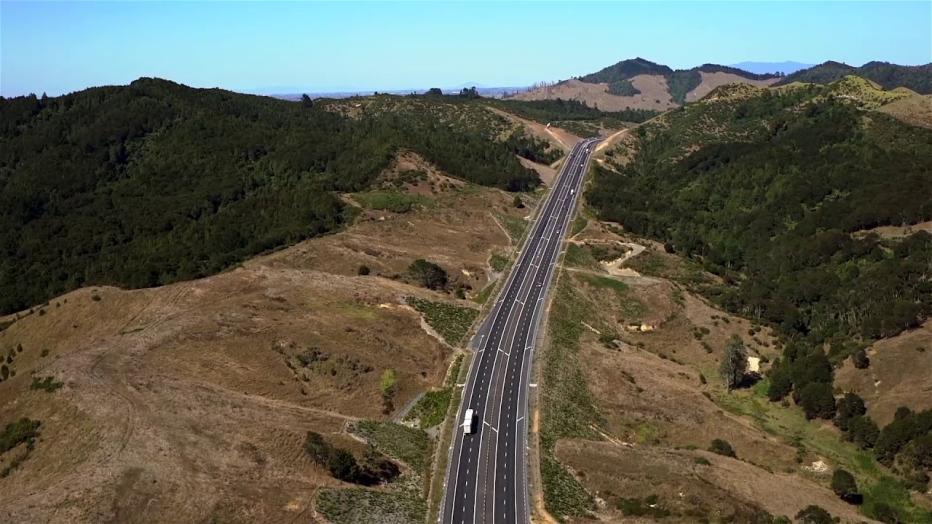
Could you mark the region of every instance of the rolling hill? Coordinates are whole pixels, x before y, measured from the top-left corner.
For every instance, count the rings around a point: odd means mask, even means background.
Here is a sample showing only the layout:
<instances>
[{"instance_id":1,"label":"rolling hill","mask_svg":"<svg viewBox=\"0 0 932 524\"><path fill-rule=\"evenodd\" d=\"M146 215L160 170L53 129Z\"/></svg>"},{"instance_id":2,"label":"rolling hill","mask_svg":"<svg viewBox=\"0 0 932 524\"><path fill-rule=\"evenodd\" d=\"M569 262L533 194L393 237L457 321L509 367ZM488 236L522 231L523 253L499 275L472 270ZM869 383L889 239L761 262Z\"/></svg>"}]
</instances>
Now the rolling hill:
<instances>
[{"instance_id":1,"label":"rolling hill","mask_svg":"<svg viewBox=\"0 0 932 524\"><path fill-rule=\"evenodd\" d=\"M451 390L446 374L457 370L465 331L500 274L490 262L508 259L537 195L523 194L527 208L515 208L512 193L454 178L414 152L404 151L392 157L366 190L339 195L352 221L340 229L243 262L234 269L202 278L142 289L91 286L73 290L27 312L0 317L0 348L4 349L0 377L0 492L0 520L7 522L113 522L147 520L183 522L288 522L301 521L360 522L336 517L347 508L364 507L371 522L423 522L429 471L436 443L426 430L442 421L447 404L436 401ZM370 490L335 477L304 450L309 430L364 462L375 454L403 467L400 477ZM411 263L419 259L431 260L449 273L448 290L425 289L406 274ZM37 435L19 440L6 429L25 419ZM404 425L394 423L425 392L429 402L418 403ZM393 379L390 397L380 387L387 372ZM470 298L456 299L454 288Z\"/></svg>"},{"instance_id":2,"label":"rolling hill","mask_svg":"<svg viewBox=\"0 0 932 524\"><path fill-rule=\"evenodd\" d=\"M678 70L640 58L635 58L619 62L594 73L556 83L539 87L513 96L520 100L535 100L560 98L578 100L604 111L621 111L627 109L641 109L659 111L667 110L702 97L717 86L735 82L763 86L772 84L780 79L780 75L751 73L733 67L711 64L707 64L687 70Z\"/></svg>"},{"instance_id":3,"label":"rolling hill","mask_svg":"<svg viewBox=\"0 0 932 524\"><path fill-rule=\"evenodd\" d=\"M20 97L0 100L0 306L0 314L35 306L54 296L85 285L154 286L213 274L256 254L339 229L351 217L338 193L366 190L401 149L417 152L455 178L514 191L531 190L541 182L536 172L523 165L517 155L548 163L563 155L545 140L528 136L521 127L479 105L454 104L449 98L376 96L388 110L367 112L333 110L327 102L304 104L213 89L194 89L164 80L144 78L125 86L94 88L56 98Z\"/></svg>"},{"instance_id":4,"label":"rolling hill","mask_svg":"<svg viewBox=\"0 0 932 524\"><path fill-rule=\"evenodd\" d=\"M761 436L776 449L765 458L756 454L761 445L741 444L736 461L760 465L770 460L793 460L786 452L795 448L795 462L762 469L801 476L827 488L831 469L851 471L863 491L859 514L885 522L930 522L928 476L930 462L932 363L928 356L932 311L930 279L932 236L927 232L932 215L932 131L889 114L890 105L926 99L905 89L886 90L870 80L848 75L828 84L794 83L770 89L738 84L719 87L702 100L649 121L604 150L585 198L618 240L646 244L646 254L633 259L624 278L630 299L646 300L644 286L673 281L673 289L660 292L694 325L702 316L689 312L695 294L705 304L769 329L775 340L763 340L760 328L739 329L743 347L761 358L760 380L753 385L722 388L720 380L704 378L720 373L726 342L721 338L695 353L687 347L682 314L646 310L657 329L648 337L622 336L620 361L642 391L673 389L671 384L655 385L626 365L653 353L670 362L671 376L698 372L705 399L696 396L664 418L644 403L645 414L627 424L650 442L646 451L617 452L614 457L626 480L610 484L593 454L568 440L561 456L576 470L587 465L582 484L616 492L633 478L653 478L638 463L662 464L671 459L649 454L659 449L682 449L684 436L668 421L698 410L709 401L744 422L716 424L719 432L752 427L751 435L724 437L729 441ZM611 406L615 396L605 394L605 384L619 384L610 366L595 366L588 384L597 405ZM717 311L710 326L690 328L698 342L733 328L734 322ZM717 464L705 457L712 467L706 478L717 478L721 467L738 476L737 462ZM764 505L789 500L778 490L769 493ZM656 496L654 489L639 481L640 497ZM678 501L669 499L656 504L673 512ZM771 475L758 472L748 482L765 482ZM680 470L669 464L663 466L664 476ZM834 514L854 508L845 505L829 509ZM608 419L621 409L603 408ZM631 501L618 501L626 515ZM753 495L732 483L728 489Z\"/></svg>"},{"instance_id":5,"label":"rolling hill","mask_svg":"<svg viewBox=\"0 0 932 524\"><path fill-rule=\"evenodd\" d=\"M932 94L932 63L923 65L911 66L906 66L877 61L869 62L859 67L852 66L834 61L829 61L788 75L780 80L776 85L785 85L795 82L825 84L833 82L849 75L859 76L875 82L886 89L893 89L899 87L904 87L920 94Z\"/></svg>"}]
</instances>

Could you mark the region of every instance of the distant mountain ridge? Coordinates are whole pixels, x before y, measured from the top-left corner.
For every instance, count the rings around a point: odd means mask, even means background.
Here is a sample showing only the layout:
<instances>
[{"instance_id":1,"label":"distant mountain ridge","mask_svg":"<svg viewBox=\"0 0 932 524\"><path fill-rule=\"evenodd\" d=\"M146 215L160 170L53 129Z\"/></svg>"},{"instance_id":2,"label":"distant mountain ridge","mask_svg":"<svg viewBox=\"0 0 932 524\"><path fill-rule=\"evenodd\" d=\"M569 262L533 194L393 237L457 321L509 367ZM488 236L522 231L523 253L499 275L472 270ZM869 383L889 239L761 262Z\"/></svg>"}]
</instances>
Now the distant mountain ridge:
<instances>
[{"instance_id":1,"label":"distant mountain ridge","mask_svg":"<svg viewBox=\"0 0 932 524\"><path fill-rule=\"evenodd\" d=\"M539 85L512 96L520 100L573 99L605 111L619 111L630 109L666 111L700 99L718 87L729 84L746 84L762 87L785 85L794 82L827 84L851 75L871 80L887 90L904 87L921 94L932 94L932 65L906 66L877 61L869 62L858 68L831 60L811 67L795 62L771 63L747 62L731 66L708 63L688 69L676 69L639 57L623 60L594 72L551 84ZM747 64L754 72L736 66Z\"/></svg>"},{"instance_id":2,"label":"distant mountain ridge","mask_svg":"<svg viewBox=\"0 0 932 524\"><path fill-rule=\"evenodd\" d=\"M803 69L811 68L815 64L804 63L792 61L774 62L762 62L746 61L733 64L730 66L746 71L759 74L772 73L781 73L787 75L791 74Z\"/></svg>"},{"instance_id":3,"label":"distant mountain ridge","mask_svg":"<svg viewBox=\"0 0 932 524\"><path fill-rule=\"evenodd\" d=\"M905 87L921 94L932 94L932 63L914 66L907 66L878 61L872 61L857 67L834 61L827 61L821 64L788 75L776 84L783 85L793 82L804 82L822 84L833 82L849 75L855 75L875 82L886 89L894 89L898 87Z\"/></svg>"},{"instance_id":4,"label":"distant mountain ridge","mask_svg":"<svg viewBox=\"0 0 932 524\"><path fill-rule=\"evenodd\" d=\"M596 72L553 84L536 87L526 92L515 95L518 99L533 100L560 98L579 100L591 106L610 111L618 111L628 109L643 109L661 111L671 109L701 98L718 86L731 83L747 83L759 86L771 85L780 79L782 75L753 73L731 66L707 63L693 68L676 70L666 65L656 63L640 57L620 61Z\"/></svg>"},{"instance_id":5,"label":"distant mountain ridge","mask_svg":"<svg viewBox=\"0 0 932 524\"><path fill-rule=\"evenodd\" d=\"M582 81L592 83L609 83L622 80L629 80L635 76L643 74L668 76L678 74L689 74L695 72L705 72L709 73L724 72L755 80L764 80L781 76L781 75L769 73L763 74L752 73L735 67L708 63L685 70L674 70L668 66L652 62L642 58L638 57L634 59L624 60L593 73L578 78Z\"/></svg>"}]
</instances>

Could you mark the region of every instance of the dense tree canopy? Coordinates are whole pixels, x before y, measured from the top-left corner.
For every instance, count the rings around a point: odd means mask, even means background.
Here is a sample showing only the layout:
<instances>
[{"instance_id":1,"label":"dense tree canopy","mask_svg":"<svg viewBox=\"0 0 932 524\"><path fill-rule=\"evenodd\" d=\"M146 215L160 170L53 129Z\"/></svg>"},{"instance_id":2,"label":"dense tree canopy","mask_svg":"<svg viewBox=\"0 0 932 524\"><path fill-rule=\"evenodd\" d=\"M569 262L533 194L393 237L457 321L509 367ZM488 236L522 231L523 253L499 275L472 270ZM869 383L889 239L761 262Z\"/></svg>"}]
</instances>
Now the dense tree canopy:
<instances>
[{"instance_id":1,"label":"dense tree canopy","mask_svg":"<svg viewBox=\"0 0 932 524\"><path fill-rule=\"evenodd\" d=\"M542 155L539 143L515 134L508 142L433 119L426 110L400 116L387 113L351 119L318 103L297 103L224 91L194 89L159 79L139 79L128 86L95 88L55 98L20 97L0 100L0 314L40 303L55 295L86 284L112 284L130 287L152 286L211 274L254 254L336 229L346 221L346 209L335 193L364 190L400 148L414 150L450 174L477 183L517 191L535 187L540 180L514 158L516 148L528 155Z\"/></svg>"},{"instance_id":2,"label":"dense tree canopy","mask_svg":"<svg viewBox=\"0 0 932 524\"><path fill-rule=\"evenodd\" d=\"M615 171L597 166L595 179L586 197L603 218L620 222L630 231L665 241L679 253L696 258L734 285L711 290L721 304L748 316L773 323L786 334L807 337L813 342L826 341L837 335L873 338L893 335L920 322L932 312L932 281L929 268L932 257L932 235L918 232L899 242L853 233L878 226L922 222L932 216L932 130L911 127L875 112L868 116L840 100L822 96L819 87L713 103L696 104L669 114L665 121L639 129L641 147L633 161Z\"/></svg>"},{"instance_id":3,"label":"dense tree canopy","mask_svg":"<svg viewBox=\"0 0 932 524\"><path fill-rule=\"evenodd\" d=\"M905 87L922 94L932 93L932 64L907 66L875 61L856 67L833 61L828 61L812 67L798 71L786 76L778 85L788 84L794 82L810 82L823 84L835 81L847 75L854 75L869 79L888 89L893 89L899 87Z\"/></svg>"}]
</instances>

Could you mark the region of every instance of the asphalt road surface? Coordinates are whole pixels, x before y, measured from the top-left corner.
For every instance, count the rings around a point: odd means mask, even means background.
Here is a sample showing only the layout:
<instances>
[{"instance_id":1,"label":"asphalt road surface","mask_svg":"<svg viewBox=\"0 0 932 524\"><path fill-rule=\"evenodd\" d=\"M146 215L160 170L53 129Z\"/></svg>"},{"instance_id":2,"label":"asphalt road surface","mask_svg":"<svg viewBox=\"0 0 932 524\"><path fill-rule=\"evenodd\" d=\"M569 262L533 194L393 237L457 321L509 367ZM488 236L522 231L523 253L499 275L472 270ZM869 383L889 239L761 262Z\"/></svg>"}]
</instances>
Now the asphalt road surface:
<instances>
[{"instance_id":1,"label":"asphalt road surface","mask_svg":"<svg viewBox=\"0 0 932 524\"><path fill-rule=\"evenodd\" d=\"M527 483L527 402L532 356L557 259L574 210L590 155L598 141L591 139L579 142L569 154L557 180L542 207L491 312L472 339L472 346L477 352L471 366L457 420L445 485L444 501L440 521L446 523L529 523L529 507ZM464 434L464 412L471 408L477 413L473 434Z\"/></svg>"}]
</instances>

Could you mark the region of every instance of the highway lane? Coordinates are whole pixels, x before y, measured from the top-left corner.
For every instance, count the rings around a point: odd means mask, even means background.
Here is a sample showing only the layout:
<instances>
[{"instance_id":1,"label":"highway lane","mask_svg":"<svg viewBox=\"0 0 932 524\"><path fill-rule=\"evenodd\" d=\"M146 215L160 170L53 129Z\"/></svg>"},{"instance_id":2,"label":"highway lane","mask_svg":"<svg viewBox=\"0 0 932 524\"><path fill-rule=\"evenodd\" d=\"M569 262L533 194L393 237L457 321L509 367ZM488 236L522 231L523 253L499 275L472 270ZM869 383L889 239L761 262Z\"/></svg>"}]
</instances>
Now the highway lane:
<instances>
[{"instance_id":1,"label":"highway lane","mask_svg":"<svg viewBox=\"0 0 932 524\"><path fill-rule=\"evenodd\" d=\"M585 139L571 150L556 182L542 205L495 305L473 339L472 345L477 352L473 360L457 419L458 426L452 444L440 521L449 523L498 522L529 522L529 509L527 483L527 397L533 351L547 294L565 233L573 213L590 155L597 141ZM476 434L464 435L463 413L468 408L475 410L477 419Z\"/></svg>"}]
</instances>

